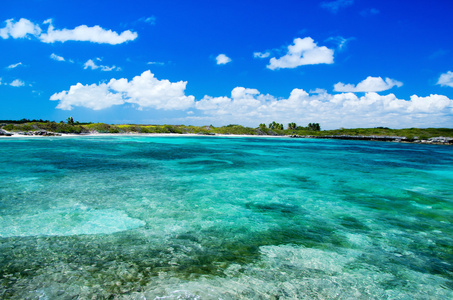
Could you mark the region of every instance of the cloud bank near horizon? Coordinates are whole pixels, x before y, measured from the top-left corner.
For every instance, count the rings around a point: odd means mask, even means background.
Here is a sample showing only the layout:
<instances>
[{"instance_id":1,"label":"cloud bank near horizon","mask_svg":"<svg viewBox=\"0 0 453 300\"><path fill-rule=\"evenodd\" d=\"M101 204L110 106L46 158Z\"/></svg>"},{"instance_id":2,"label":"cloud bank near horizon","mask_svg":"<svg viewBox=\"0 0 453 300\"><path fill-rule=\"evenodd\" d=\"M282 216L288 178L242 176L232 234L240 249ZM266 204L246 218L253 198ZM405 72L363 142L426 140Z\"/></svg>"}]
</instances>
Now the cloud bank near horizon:
<instances>
[{"instance_id":1,"label":"cloud bank near horizon","mask_svg":"<svg viewBox=\"0 0 453 300\"><path fill-rule=\"evenodd\" d=\"M68 91L64 91L51 95L50 100L59 102L56 108L64 110L71 110L75 107L83 107L95 110L102 110L114 106L128 103L136 106L140 110L147 108L170 110L184 110L192 106L195 100L194 96L186 96L184 92L186 87L187 82L181 81L173 83L167 80L159 80L155 78L153 73L148 70L135 77L130 81L124 78L118 79L113 78L107 83L84 85L80 83L71 86Z\"/></svg>"},{"instance_id":2,"label":"cloud bank near horizon","mask_svg":"<svg viewBox=\"0 0 453 300\"><path fill-rule=\"evenodd\" d=\"M340 82L334 85L334 91L339 92L379 92L388 90L394 87L401 87L404 83L386 77L384 81L381 77L376 77L368 76L368 77L356 85L350 84L344 84Z\"/></svg>"},{"instance_id":3,"label":"cloud bank near horizon","mask_svg":"<svg viewBox=\"0 0 453 300\"><path fill-rule=\"evenodd\" d=\"M233 123L238 123L249 126L256 126L260 123L275 121L284 123L293 122L301 124L312 122L320 123L325 128L390 126L395 128L421 126L450 127L453 116L453 100L443 95L432 95L424 97L413 95L409 100L399 99L393 94L381 95L373 90L382 90L383 86L364 85L367 89L361 88L360 83L347 89L366 91L361 98L351 91L333 94L321 89L308 92L297 88L293 89L286 99L267 94L263 94L256 89L237 87L232 90L230 96L215 97L206 95L199 101L193 96L185 94L187 81L172 82L158 79L148 70L130 80L113 78L107 83L84 85L78 83L67 90L52 95L50 100L59 101L57 109L70 110L76 107L83 107L95 110L101 110L114 106L131 104L138 110L150 109L187 111L187 117L173 120L177 122L223 125ZM399 82L389 79L384 80L380 77L369 77L362 82L374 82L398 86Z\"/></svg>"}]
</instances>

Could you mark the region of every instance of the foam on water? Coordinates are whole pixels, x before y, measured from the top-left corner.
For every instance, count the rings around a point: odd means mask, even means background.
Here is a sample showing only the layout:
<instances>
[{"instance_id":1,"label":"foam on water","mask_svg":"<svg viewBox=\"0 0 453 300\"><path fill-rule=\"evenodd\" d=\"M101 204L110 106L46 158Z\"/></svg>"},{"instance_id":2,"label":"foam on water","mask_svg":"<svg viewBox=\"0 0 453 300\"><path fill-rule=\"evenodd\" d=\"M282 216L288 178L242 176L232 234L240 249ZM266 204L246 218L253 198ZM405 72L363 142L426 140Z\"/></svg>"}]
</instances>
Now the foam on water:
<instances>
[{"instance_id":1,"label":"foam on water","mask_svg":"<svg viewBox=\"0 0 453 300\"><path fill-rule=\"evenodd\" d=\"M353 141L199 137L79 137L62 139L54 138L1 140L0 175L0 298L48 298L201 299L453 299L453 211L452 176L453 151L451 147Z\"/></svg>"}]
</instances>

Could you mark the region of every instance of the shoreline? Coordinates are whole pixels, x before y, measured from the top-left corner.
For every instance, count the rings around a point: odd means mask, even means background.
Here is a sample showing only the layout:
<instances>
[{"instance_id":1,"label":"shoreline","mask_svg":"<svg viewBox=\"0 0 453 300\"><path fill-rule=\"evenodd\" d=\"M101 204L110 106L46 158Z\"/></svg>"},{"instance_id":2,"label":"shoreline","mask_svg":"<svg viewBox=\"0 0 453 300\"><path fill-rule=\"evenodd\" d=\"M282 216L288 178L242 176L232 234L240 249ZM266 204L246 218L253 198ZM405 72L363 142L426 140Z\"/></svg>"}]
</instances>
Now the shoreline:
<instances>
[{"instance_id":1,"label":"shoreline","mask_svg":"<svg viewBox=\"0 0 453 300\"><path fill-rule=\"evenodd\" d=\"M0 135L0 138L32 138L67 137L95 137L118 136L146 137L176 137L180 136L197 137L245 137L280 138L291 138L290 136L284 135L261 135L221 134L210 134L182 133L118 133L94 133L76 134L56 133L53 135L31 135L12 133L12 135Z\"/></svg>"},{"instance_id":2,"label":"shoreline","mask_svg":"<svg viewBox=\"0 0 453 300\"><path fill-rule=\"evenodd\" d=\"M98 137L119 136L142 137L193 137L221 137L244 138L284 138L307 139L326 139L349 140L375 141L414 144L437 145L453 145L453 138L439 137L430 138L426 140L414 139L408 139L404 137L394 136L363 136L341 135L314 136L312 135L260 135L234 134L217 134L219 133L209 134L183 133L97 133L95 132L80 134L46 132L46 134L20 134L12 132L4 132L9 135L0 135L0 138L11 138L15 139L20 138L32 138L59 137L63 138L68 137Z\"/></svg>"}]
</instances>

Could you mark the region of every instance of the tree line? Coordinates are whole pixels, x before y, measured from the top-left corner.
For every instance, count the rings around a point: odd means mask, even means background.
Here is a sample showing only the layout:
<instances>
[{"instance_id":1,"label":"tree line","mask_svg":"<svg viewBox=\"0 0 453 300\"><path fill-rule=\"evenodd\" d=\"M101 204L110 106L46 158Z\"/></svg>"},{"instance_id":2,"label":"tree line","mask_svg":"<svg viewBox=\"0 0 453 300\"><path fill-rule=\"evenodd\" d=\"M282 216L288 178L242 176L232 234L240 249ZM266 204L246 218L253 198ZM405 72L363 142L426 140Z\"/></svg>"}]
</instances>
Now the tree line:
<instances>
[{"instance_id":1,"label":"tree line","mask_svg":"<svg viewBox=\"0 0 453 300\"><path fill-rule=\"evenodd\" d=\"M310 123L305 127L301 126L297 126L297 124L293 122L292 123L288 123L287 129L292 130L304 130L317 131L321 131L321 128L319 123ZM262 123L258 127L264 129L266 128L273 129L284 130L284 125L274 121L268 125L268 127L267 128L266 124Z\"/></svg>"},{"instance_id":2,"label":"tree line","mask_svg":"<svg viewBox=\"0 0 453 300\"><path fill-rule=\"evenodd\" d=\"M33 120L22 118L24 119L16 120L0 120L0 123L17 124L21 124L34 122L45 123L49 123L53 121L38 119L33 119Z\"/></svg>"}]
</instances>

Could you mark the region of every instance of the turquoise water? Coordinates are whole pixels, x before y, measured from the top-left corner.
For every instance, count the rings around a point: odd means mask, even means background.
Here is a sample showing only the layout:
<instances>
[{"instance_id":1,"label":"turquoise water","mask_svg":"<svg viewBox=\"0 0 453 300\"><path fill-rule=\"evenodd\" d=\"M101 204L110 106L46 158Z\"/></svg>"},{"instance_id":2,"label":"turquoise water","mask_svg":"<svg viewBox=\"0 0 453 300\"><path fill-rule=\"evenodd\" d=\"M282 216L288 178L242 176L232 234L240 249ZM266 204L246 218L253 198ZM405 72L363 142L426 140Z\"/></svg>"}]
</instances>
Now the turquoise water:
<instances>
[{"instance_id":1,"label":"turquoise water","mask_svg":"<svg viewBox=\"0 0 453 300\"><path fill-rule=\"evenodd\" d=\"M87 137L24 138L0 139L0 297L18 299L84 299L88 298L133 299L453 299L453 147L375 142L269 138L91 136Z\"/></svg>"}]
</instances>

